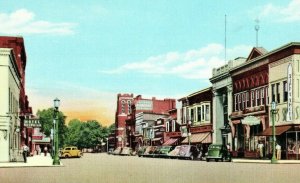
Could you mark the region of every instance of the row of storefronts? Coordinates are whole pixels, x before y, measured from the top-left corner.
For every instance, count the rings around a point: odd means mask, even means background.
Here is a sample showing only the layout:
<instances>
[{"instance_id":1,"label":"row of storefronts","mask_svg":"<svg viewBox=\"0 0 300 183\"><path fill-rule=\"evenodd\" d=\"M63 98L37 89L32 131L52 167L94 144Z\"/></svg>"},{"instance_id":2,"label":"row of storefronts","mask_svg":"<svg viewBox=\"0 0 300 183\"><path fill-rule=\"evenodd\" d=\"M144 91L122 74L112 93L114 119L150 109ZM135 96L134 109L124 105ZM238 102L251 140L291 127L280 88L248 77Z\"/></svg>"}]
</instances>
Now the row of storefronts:
<instances>
[{"instance_id":1,"label":"row of storefronts","mask_svg":"<svg viewBox=\"0 0 300 183\"><path fill-rule=\"evenodd\" d=\"M233 157L254 158L261 158L258 149L258 144L262 144L263 148L263 158L268 158L272 156L272 119L270 105L272 101L276 103L276 113L274 118L276 142L281 148L281 155L282 159L299 159L300 157L300 82L300 43L292 42L269 52L263 48L259 47L254 47L246 58L240 57L230 61L221 67L213 69L213 74L210 80L212 86L181 98L177 101L181 104L179 107L173 106L159 113L145 110L136 110L134 101L129 105L130 113L124 115L124 136L126 140L123 145L135 148L144 145L166 145L193 144L205 149L210 143L222 144L227 146L231 150Z\"/></svg>"}]
</instances>

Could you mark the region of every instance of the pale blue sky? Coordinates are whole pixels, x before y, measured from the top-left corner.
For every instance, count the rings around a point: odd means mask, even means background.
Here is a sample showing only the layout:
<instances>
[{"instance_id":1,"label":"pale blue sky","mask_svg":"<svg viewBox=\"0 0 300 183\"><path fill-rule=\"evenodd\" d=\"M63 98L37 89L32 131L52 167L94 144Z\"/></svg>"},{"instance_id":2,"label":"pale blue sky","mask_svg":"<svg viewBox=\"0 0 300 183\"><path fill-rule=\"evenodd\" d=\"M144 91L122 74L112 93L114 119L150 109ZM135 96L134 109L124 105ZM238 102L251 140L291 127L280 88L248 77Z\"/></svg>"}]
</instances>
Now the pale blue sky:
<instances>
[{"instance_id":1,"label":"pale blue sky","mask_svg":"<svg viewBox=\"0 0 300 183\"><path fill-rule=\"evenodd\" d=\"M24 0L20 1L12 0L10 1L0 1L0 35L22 35L25 40L28 62L26 70L26 88L32 107L35 109L52 106L52 99L58 96L62 101L62 108L70 117L95 118L104 123L112 123L115 109L116 94L127 92L146 96L169 97L178 98L204 88L210 86L211 69L224 64L224 15L227 14L227 38L228 58L234 58L240 56L247 57L251 48L255 45L255 34L254 27L256 18L260 19L259 44L268 50L272 50L292 41L299 41L300 17L300 0L278 0L268 1L258 0L244 1L208 0L166 1L162 0L144 1L138 0L124 1L92 1L56 0L48 1Z\"/></svg>"}]
</instances>

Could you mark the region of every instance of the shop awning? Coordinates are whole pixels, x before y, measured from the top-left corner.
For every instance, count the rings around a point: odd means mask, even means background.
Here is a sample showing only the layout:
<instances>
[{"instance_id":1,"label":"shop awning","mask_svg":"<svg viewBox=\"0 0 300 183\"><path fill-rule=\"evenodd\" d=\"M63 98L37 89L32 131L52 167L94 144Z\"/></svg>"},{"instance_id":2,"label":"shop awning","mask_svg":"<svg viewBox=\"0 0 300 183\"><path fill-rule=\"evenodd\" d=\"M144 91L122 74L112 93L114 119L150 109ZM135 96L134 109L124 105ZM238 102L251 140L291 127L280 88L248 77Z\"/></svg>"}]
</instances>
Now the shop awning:
<instances>
[{"instance_id":1,"label":"shop awning","mask_svg":"<svg viewBox=\"0 0 300 183\"><path fill-rule=\"evenodd\" d=\"M34 142L38 144L41 143L50 143L51 139L49 137L45 137L42 139L33 139L32 142Z\"/></svg>"},{"instance_id":2,"label":"shop awning","mask_svg":"<svg viewBox=\"0 0 300 183\"><path fill-rule=\"evenodd\" d=\"M163 145L164 146L170 145L174 145L178 140L177 138L170 138L170 139L166 141Z\"/></svg>"},{"instance_id":3,"label":"shop awning","mask_svg":"<svg viewBox=\"0 0 300 183\"><path fill-rule=\"evenodd\" d=\"M190 143L212 143L211 133L209 132L205 133L192 134L190 137ZM188 142L188 137L187 137L180 143L185 144L189 143Z\"/></svg>"},{"instance_id":4,"label":"shop awning","mask_svg":"<svg viewBox=\"0 0 300 183\"><path fill-rule=\"evenodd\" d=\"M249 116L245 117L242 121L241 119L242 123L242 124L251 126L260 124L260 119L256 117L252 116Z\"/></svg>"},{"instance_id":5,"label":"shop awning","mask_svg":"<svg viewBox=\"0 0 300 183\"><path fill-rule=\"evenodd\" d=\"M152 141L157 141L161 140L161 138L153 138Z\"/></svg>"},{"instance_id":6,"label":"shop awning","mask_svg":"<svg viewBox=\"0 0 300 183\"><path fill-rule=\"evenodd\" d=\"M291 128L291 126L276 126L275 129L275 135L280 135L285 132ZM270 127L268 128L262 132L257 134L256 136L272 136L272 127Z\"/></svg>"}]
</instances>

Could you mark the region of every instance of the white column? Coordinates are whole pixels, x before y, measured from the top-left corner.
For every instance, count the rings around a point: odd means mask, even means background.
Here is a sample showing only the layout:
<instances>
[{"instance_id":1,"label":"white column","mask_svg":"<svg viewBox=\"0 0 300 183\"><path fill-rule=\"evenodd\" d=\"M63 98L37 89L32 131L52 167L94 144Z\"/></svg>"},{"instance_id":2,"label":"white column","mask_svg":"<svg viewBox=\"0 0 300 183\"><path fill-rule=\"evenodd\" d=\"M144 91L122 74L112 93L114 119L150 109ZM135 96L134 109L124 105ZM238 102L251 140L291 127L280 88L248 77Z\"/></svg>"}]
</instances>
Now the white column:
<instances>
[{"instance_id":1,"label":"white column","mask_svg":"<svg viewBox=\"0 0 300 183\"><path fill-rule=\"evenodd\" d=\"M217 129L218 131L217 126L217 92L214 88L212 92L213 92L213 118L212 122L213 126L213 143L216 143L217 135Z\"/></svg>"}]
</instances>

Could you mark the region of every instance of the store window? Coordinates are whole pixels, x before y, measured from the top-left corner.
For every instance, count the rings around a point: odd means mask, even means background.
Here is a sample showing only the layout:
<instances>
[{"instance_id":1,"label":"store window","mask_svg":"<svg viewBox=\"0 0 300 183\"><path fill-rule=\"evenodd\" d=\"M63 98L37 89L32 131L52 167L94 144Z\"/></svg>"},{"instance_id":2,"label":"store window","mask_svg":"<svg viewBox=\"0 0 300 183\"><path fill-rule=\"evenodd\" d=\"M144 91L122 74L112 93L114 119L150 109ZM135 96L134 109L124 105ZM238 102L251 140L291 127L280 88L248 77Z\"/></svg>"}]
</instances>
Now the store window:
<instances>
[{"instance_id":1,"label":"store window","mask_svg":"<svg viewBox=\"0 0 300 183\"><path fill-rule=\"evenodd\" d=\"M280 92L279 87L280 89L280 84L278 83L277 82L276 87L277 101L277 103L280 103Z\"/></svg>"},{"instance_id":2,"label":"store window","mask_svg":"<svg viewBox=\"0 0 300 183\"><path fill-rule=\"evenodd\" d=\"M283 102L287 102L288 98L288 88L287 81L283 81Z\"/></svg>"}]
</instances>

